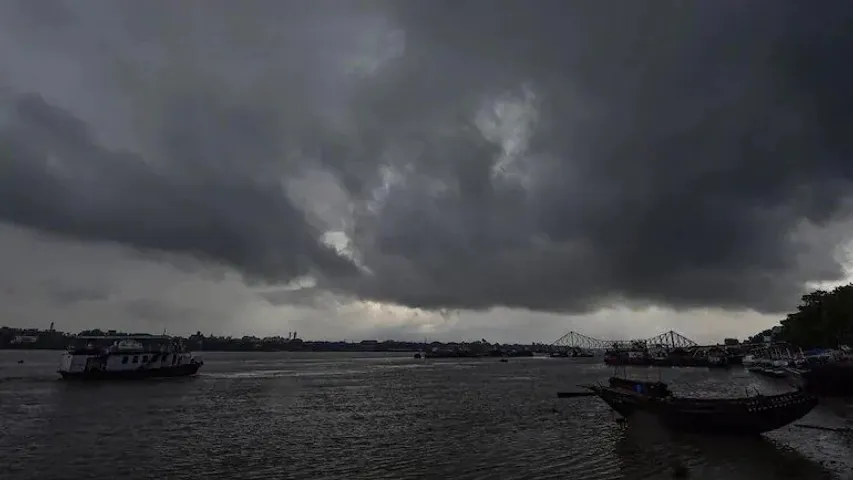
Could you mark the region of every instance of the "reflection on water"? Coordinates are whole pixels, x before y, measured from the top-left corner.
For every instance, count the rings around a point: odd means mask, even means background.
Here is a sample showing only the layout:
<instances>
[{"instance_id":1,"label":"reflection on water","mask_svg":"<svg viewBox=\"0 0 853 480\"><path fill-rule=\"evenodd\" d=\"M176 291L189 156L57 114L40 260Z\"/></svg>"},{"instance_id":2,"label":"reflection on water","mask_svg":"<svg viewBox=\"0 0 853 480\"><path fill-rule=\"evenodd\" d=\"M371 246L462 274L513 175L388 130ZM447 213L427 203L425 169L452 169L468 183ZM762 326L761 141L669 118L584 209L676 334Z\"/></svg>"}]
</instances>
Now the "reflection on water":
<instances>
[{"instance_id":1,"label":"reflection on water","mask_svg":"<svg viewBox=\"0 0 853 480\"><path fill-rule=\"evenodd\" d=\"M495 359L465 360L416 360L407 355L259 353L206 353L204 369L198 377L137 382L88 384L59 381L55 372L58 352L0 352L0 477L4 480L81 478L163 479L178 480L221 478L260 479L527 479L609 479L672 478L672 464L686 465L692 478L736 480L785 478L820 479L831 473L840 479L853 470L853 444L835 432L785 428L757 441L711 439L673 435L650 424L617 425L609 408L596 398L556 399L555 392L607 378L613 371L591 359L519 358L502 364ZM711 395L741 394L748 386L769 394L787 387L755 378L744 370L644 369L628 372L667 380L678 394ZM849 404L839 401L820 405L803 423L838 427L853 417Z\"/></svg>"}]
</instances>

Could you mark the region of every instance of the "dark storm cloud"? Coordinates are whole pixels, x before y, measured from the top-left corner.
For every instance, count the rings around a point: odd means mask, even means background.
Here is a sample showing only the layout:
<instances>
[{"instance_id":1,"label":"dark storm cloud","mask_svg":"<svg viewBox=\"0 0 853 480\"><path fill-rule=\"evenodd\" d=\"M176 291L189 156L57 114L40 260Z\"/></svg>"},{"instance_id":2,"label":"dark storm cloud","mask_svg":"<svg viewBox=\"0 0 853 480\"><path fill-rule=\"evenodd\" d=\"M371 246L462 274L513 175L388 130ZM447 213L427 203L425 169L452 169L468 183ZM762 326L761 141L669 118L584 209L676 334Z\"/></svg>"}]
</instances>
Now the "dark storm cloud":
<instances>
[{"instance_id":1,"label":"dark storm cloud","mask_svg":"<svg viewBox=\"0 0 853 480\"><path fill-rule=\"evenodd\" d=\"M540 117L527 153L539 175L534 187L523 193L489 183L485 167L494 153L480 148L476 139L463 135L456 144L444 140L418 162L433 174L440 169L461 188L440 198L407 187L391 196L374 233L379 251L406 259L386 265L377 257L372 281L359 287L411 304L431 306L484 307L497 303L541 309L586 309L613 297L678 306L714 305L775 310L793 301L805 282L820 277L801 261L804 248L789 236L802 219L825 223L838 213L850 179L851 68L843 60L851 47L851 7L836 1L811 10L791 2L707 3L692 7L682 2L623 2L619 11L604 2L540 2L536 9L505 3L486 14L469 2L414 14L407 38L413 46L397 67L400 89L421 94L379 96L388 124L408 126L426 112L461 105L487 88L508 89L522 81L530 82L540 98Z\"/></svg>"},{"instance_id":2,"label":"dark storm cloud","mask_svg":"<svg viewBox=\"0 0 853 480\"><path fill-rule=\"evenodd\" d=\"M165 304L157 300L143 298L127 301L123 303L124 309L134 318L144 320L151 322L163 322L170 323L178 319L187 319L200 316L205 313L193 308Z\"/></svg>"},{"instance_id":3,"label":"dark storm cloud","mask_svg":"<svg viewBox=\"0 0 853 480\"><path fill-rule=\"evenodd\" d=\"M0 177L0 217L6 221L82 239L119 242L138 248L193 254L236 266L260 278L272 280L286 280L316 270L338 275L354 272L354 267L327 247L318 244L302 213L281 196L278 184L251 177L235 170L219 171L216 162L221 153L214 148L207 157L213 165L200 166L202 153L195 148L211 146L211 141L193 143L191 135L176 128L169 130L176 138L169 148L179 162L154 166L130 154L114 152L98 147L81 121L31 95L21 95L5 104L5 124L0 133L0 159L3 173ZM184 120L193 113L192 108L186 107ZM223 148L229 147L225 138Z\"/></svg>"},{"instance_id":4,"label":"dark storm cloud","mask_svg":"<svg viewBox=\"0 0 853 480\"><path fill-rule=\"evenodd\" d=\"M853 8L847 2L829 1L807 6L802 2L537 2L535 7L514 1L366 3L343 10L343 3L321 2L311 9L284 3L209 4L203 11L174 6L170 16L183 62L172 76L149 76L137 43L166 41L157 3L103 7L96 18L132 18L126 34L109 29L109 49L122 60L121 84L127 95L145 89L146 132L135 135L158 154L146 159L102 148L80 120L27 94L8 101L0 128L0 218L22 225L91 240L112 240L140 248L193 254L232 265L251 278L282 283L312 271L323 274L316 288L424 308L485 308L497 305L556 311L584 311L612 302L778 310L793 302L806 281L833 280L843 273L828 249L816 250L793 234L803 221L829 226L844 216L853 165L850 161L853 72L848 64ZM350 196L353 214L345 223L365 274L318 241L322 228L289 200L281 185L317 167L332 172ZM389 24L405 32L405 51L354 60L341 53L363 35L375 34ZM49 21L73 26L76 17L68 12ZM507 157L506 175L495 175L495 163ZM80 61L93 69L103 57L91 55ZM358 72L341 73L344 60ZM28 19L44 14L31 8ZM94 101L103 111L109 100Z\"/></svg>"},{"instance_id":5,"label":"dark storm cloud","mask_svg":"<svg viewBox=\"0 0 853 480\"><path fill-rule=\"evenodd\" d=\"M94 288L69 285L57 280L43 281L42 284L49 299L56 304L64 306L75 304L80 302L101 301L110 297L110 288L103 286L99 288Z\"/></svg>"}]
</instances>

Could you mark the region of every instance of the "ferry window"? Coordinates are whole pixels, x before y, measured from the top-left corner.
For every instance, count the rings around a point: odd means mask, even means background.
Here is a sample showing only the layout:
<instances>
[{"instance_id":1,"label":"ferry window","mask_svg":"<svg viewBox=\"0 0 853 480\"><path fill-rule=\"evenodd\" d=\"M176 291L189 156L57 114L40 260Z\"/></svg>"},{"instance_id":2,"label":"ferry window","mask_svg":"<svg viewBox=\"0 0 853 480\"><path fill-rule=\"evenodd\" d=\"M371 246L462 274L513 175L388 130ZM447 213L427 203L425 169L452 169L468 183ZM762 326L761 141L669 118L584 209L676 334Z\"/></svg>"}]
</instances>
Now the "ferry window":
<instances>
[{"instance_id":1,"label":"ferry window","mask_svg":"<svg viewBox=\"0 0 853 480\"><path fill-rule=\"evenodd\" d=\"M122 364L127 364L129 359L129 357L127 356L123 356L122 360Z\"/></svg>"},{"instance_id":2,"label":"ferry window","mask_svg":"<svg viewBox=\"0 0 853 480\"><path fill-rule=\"evenodd\" d=\"M137 362L138 364L139 357L137 356L133 356L132 363L136 364Z\"/></svg>"},{"instance_id":3,"label":"ferry window","mask_svg":"<svg viewBox=\"0 0 853 480\"><path fill-rule=\"evenodd\" d=\"M153 354L155 355L152 355L151 361L153 362L157 361L158 357L158 354Z\"/></svg>"},{"instance_id":4,"label":"ferry window","mask_svg":"<svg viewBox=\"0 0 853 480\"><path fill-rule=\"evenodd\" d=\"M142 362L145 363L148 361L148 357L147 355L143 355L142 358Z\"/></svg>"}]
</instances>

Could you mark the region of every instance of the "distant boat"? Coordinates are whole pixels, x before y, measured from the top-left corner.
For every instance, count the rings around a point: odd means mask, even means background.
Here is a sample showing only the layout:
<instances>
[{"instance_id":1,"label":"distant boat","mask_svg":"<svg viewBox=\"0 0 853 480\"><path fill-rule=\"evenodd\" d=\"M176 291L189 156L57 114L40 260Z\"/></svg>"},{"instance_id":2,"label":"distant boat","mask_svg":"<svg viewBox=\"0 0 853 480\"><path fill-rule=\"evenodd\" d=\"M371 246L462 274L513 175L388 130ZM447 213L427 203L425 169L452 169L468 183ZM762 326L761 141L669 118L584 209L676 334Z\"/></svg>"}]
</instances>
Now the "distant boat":
<instances>
[{"instance_id":1,"label":"distant boat","mask_svg":"<svg viewBox=\"0 0 853 480\"><path fill-rule=\"evenodd\" d=\"M156 336L140 335L136 336L94 336L78 337L62 356L57 373L67 380L142 379L156 377L175 377L195 375L203 364L202 360L193 354L182 344L167 336Z\"/></svg>"},{"instance_id":2,"label":"distant boat","mask_svg":"<svg viewBox=\"0 0 853 480\"><path fill-rule=\"evenodd\" d=\"M663 425L675 430L700 433L755 435L781 428L803 417L817 405L817 398L799 390L772 396L758 395L740 398L690 398L673 396L664 382L653 382L611 377L608 385L588 385L583 387L606 402L612 409L627 419L639 412L646 412L655 415ZM558 397L580 397L580 394L561 393Z\"/></svg>"},{"instance_id":3,"label":"distant boat","mask_svg":"<svg viewBox=\"0 0 853 480\"><path fill-rule=\"evenodd\" d=\"M792 376L799 381L807 391L820 395L831 396L853 396L853 359L850 355L849 348L843 346L838 350L828 350L817 352L810 352L806 357L807 362L797 368L791 368L787 369Z\"/></svg>"},{"instance_id":4,"label":"distant boat","mask_svg":"<svg viewBox=\"0 0 853 480\"><path fill-rule=\"evenodd\" d=\"M587 358L594 357L593 352L579 348L575 347L569 349L552 352L548 355L553 358Z\"/></svg>"}]
</instances>

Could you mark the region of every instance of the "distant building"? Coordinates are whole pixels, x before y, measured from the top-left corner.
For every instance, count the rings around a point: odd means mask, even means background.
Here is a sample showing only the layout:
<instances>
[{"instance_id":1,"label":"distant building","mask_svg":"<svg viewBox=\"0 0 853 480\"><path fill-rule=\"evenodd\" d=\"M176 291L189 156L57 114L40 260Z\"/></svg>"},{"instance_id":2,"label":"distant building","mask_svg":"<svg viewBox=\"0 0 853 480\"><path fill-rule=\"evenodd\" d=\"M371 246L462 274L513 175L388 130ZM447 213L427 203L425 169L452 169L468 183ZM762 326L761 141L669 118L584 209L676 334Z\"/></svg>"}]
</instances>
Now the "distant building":
<instances>
[{"instance_id":1,"label":"distant building","mask_svg":"<svg viewBox=\"0 0 853 480\"><path fill-rule=\"evenodd\" d=\"M38 336L28 335L20 335L13 337L10 344L25 344L34 343L38 340Z\"/></svg>"}]
</instances>

